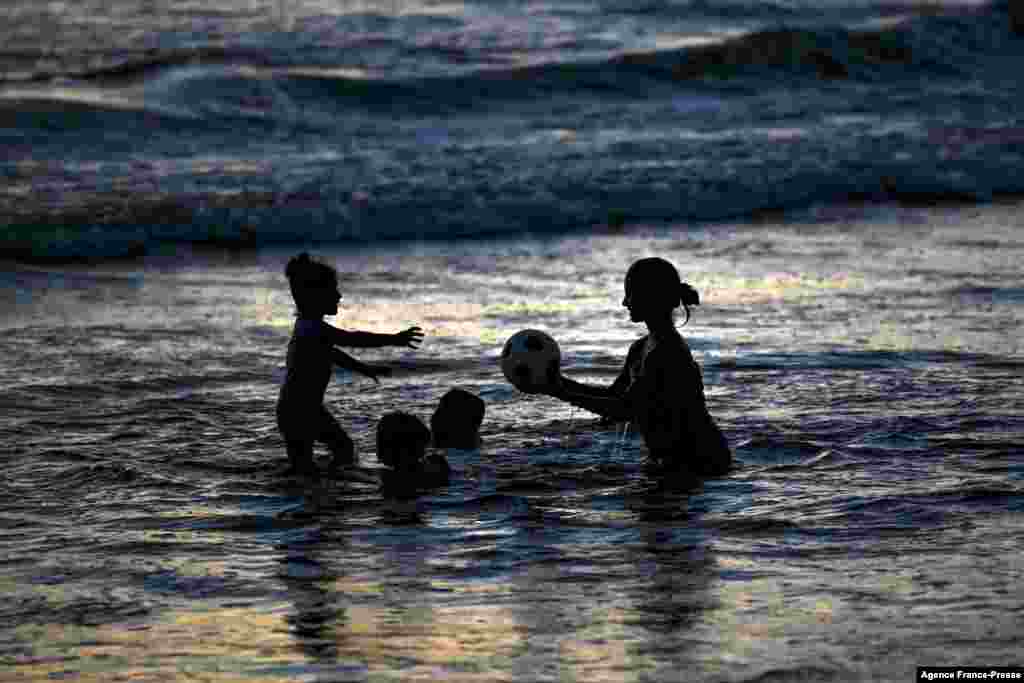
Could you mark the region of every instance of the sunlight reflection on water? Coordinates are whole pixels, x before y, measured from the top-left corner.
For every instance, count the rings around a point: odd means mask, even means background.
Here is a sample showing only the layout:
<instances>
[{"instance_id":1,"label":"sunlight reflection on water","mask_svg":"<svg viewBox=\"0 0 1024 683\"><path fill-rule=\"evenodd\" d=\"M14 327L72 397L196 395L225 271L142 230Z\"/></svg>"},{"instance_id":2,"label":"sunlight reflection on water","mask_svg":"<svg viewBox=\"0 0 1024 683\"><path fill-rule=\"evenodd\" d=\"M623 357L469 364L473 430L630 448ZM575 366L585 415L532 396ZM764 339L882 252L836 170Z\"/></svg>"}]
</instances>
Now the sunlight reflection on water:
<instances>
[{"instance_id":1,"label":"sunlight reflection on water","mask_svg":"<svg viewBox=\"0 0 1024 683\"><path fill-rule=\"evenodd\" d=\"M410 502L390 502L366 481L282 482L274 474L283 457L272 414L293 313L281 270L290 250L196 256L178 264L16 269L10 278L31 294L10 301L2 339L6 458L0 541L6 566L0 615L0 663L25 680L427 680L648 681L744 679L761 674L833 680L906 678L920 658L967 651L1005 659L1019 630L1014 588L1024 572L1012 543L1019 536L1021 411L1019 300L988 294L1022 286L1014 260L998 254L1014 212L994 206L956 240L946 213L859 225L726 226L535 240L341 247L322 252L342 272L342 326L388 331L419 323L432 332L420 350L358 352L397 368L381 386L339 372L327 395L328 405L353 436L370 480L378 467L372 430L377 415L400 407L427 419L443 391L463 385L488 401L481 450L448 452L455 474L451 487ZM567 375L610 382L637 330L621 306L622 274L631 260L651 253L671 257L703 296L685 332L704 371L710 409L730 437L740 466L730 477L697 485L651 475L639 436L542 397L523 395L507 385L496 362L500 345L513 331L542 322L561 343Z\"/></svg>"}]
</instances>

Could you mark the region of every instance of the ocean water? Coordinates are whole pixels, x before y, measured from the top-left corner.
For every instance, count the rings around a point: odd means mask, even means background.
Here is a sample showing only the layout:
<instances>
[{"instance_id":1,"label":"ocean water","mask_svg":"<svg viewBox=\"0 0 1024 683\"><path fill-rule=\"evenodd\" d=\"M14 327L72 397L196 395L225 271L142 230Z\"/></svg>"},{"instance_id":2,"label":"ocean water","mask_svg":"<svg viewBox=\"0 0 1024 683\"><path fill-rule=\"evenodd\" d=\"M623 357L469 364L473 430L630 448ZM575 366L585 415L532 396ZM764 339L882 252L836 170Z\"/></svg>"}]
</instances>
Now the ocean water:
<instances>
[{"instance_id":1,"label":"ocean water","mask_svg":"<svg viewBox=\"0 0 1024 683\"><path fill-rule=\"evenodd\" d=\"M0 206L3 250L35 259L97 258L151 252L166 244L205 242L252 245L578 231L608 224L725 220L854 199L986 201L1024 191L1018 171L1024 151L1021 64L1024 42L1010 32L1007 3L931 2L921 5L863 0L792 1L710 0L500 2L227 0L215 4L142 0L7 3L0 10L0 146Z\"/></svg>"},{"instance_id":2,"label":"ocean water","mask_svg":"<svg viewBox=\"0 0 1024 683\"><path fill-rule=\"evenodd\" d=\"M1019 665L1024 618L1024 416L1024 225L1021 181L1024 39L1009 32L1006 3L704 2L173 2L6 2L0 10L0 433L0 680L405 681L911 681L916 665ZM558 339L569 377L610 383L640 329L621 308L622 278L631 261L652 254L671 259L703 298L683 332L703 370L710 410L735 448L736 471L702 483L663 478L646 468L638 434L561 403L517 392L497 366L502 342L519 328L540 327ZM273 411L294 313L282 268L302 248L337 265L344 301L335 325L388 333L419 323L428 335L421 349L353 352L395 368L380 384L337 371L327 404L354 438L366 477L314 482L286 481ZM453 484L408 503L385 499L374 484L373 426L381 413L402 408L427 419L442 394L455 385L482 395L488 407L479 451L450 451Z\"/></svg>"},{"instance_id":3,"label":"ocean water","mask_svg":"<svg viewBox=\"0 0 1024 683\"><path fill-rule=\"evenodd\" d=\"M444 390L458 385L484 397L488 407L479 451L450 451L453 484L408 504L384 499L374 484L352 479L302 484L276 475L285 458L272 416L293 314L282 269L291 249L210 250L88 265L6 265L3 291L0 552L5 600L0 607L0 678L7 680L600 681L912 681L915 665L1006 665L1019 661L1024 571L1024 384L1021 203L969 208L846 207L791 215L783 222L675 226L559 236L325 246L317 253L339 267L344 298L338 326L390 332L418 322L428 335L421 349L356 352L396 369L381 385L339 371L326 401L355 439L363 468L374 473L374 420L388 410L404 409L427 419ZM620 305L623 272L631 260L651 253L674 260L704 299L684 331L704 372L710 409L736 450L736 472L701 484L662 478L647 470L637 434L551 399L520 394L505 381L497 365L502 341L519 328L541 327L559 339L569 377L610 383L638 329Z\"/></svg>"}]
</instances>

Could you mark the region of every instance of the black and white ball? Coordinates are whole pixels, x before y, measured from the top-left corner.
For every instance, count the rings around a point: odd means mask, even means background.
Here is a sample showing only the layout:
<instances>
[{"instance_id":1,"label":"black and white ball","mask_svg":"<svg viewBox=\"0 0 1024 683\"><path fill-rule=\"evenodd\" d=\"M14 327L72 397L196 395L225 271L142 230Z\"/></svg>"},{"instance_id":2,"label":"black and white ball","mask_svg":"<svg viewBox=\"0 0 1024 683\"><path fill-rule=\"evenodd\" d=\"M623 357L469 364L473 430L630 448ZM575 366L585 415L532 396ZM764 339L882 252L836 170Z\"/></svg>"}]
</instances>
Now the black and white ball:
<instances>
[{"instance_id":1,"label":"black and white ball","mask_svg":"<svg viewBox=\"0 0 1024 683\"><path fill-rule=\"evenodd\" d=\"M518 388L524 391L533 391L548 384L550 375L559 371L561 356L558 344L550 335L536 329L526 329L516 333L506 341L501 356L501 368L506 378Z\"/></svg>"}]
</instances>

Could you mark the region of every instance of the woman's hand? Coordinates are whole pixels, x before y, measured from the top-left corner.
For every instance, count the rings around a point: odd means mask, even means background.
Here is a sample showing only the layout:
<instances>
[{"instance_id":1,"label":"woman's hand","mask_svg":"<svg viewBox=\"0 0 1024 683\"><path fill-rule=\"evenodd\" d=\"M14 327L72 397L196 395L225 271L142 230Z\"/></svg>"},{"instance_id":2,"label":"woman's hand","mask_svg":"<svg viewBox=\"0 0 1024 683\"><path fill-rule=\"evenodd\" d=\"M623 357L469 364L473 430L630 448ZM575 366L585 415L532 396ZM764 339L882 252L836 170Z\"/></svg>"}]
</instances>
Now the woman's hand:
<instances>
[{"instance_id":1,"label":"woman's hand","mask_svg":"<svg viewBox=\"0 0 1024 683\"><path fill-rule=\"evenodd\" d=\"M414 326L393 335L395 339L394 345L416 349L418 344L422 343L423 333L420 327Z\"/></svg>"},{"instance_id":2,"label":"woman's hand","mask_svg":"<svg viewBox=\"0 0 1024 683\"><path fill-rule=\"evenodd\" d=\"M524 385L519 387L524 393L548 395L557 398L561 397L564 392L564 382L559 368L557 364L553 364L548 369L544 383Z\"/></svg>"}]
</instances>

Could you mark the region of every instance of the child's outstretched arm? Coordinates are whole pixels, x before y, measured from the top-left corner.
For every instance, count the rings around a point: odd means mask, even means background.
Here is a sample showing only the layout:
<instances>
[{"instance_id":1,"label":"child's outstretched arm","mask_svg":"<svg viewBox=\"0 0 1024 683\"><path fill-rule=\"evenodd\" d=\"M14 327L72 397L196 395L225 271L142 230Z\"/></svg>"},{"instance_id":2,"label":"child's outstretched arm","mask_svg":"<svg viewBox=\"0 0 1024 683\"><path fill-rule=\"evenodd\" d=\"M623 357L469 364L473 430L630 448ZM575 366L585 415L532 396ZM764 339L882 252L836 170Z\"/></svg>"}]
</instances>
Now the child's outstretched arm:
<instances>
[{"instance_id":1,"label":"child's outstretched arm","mask_svg":"<svg viewBox=\"0 0 1024 683\"><path fill-rule=\"evenodd\" d=\"M367 332L342 330L325 323L330 336L330 340L333 345L354 348L376 348L388 346L400 346L416 349L418 344L422 342L423 334L420 327L414 326L395 334L383 334Z\"/></svg>"},{"instance_id":2,"label":"child's outstretched arm","mask_svg":"<svg viewBox=\"0 0 1024 683\"><path fill-rule=\"evenodd\" d=\"M338 349L334 348L332 350L332 362L339 367L361 374L370 378L379 383L378 377L392 374L390 368L383 366L366 364Z\"/></svg>"}]
</instances>

